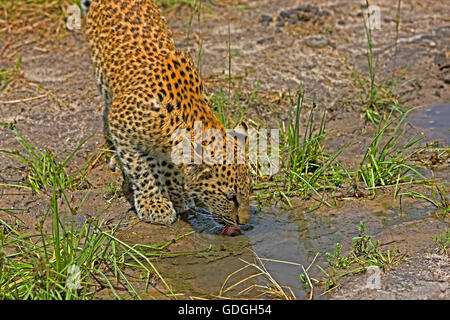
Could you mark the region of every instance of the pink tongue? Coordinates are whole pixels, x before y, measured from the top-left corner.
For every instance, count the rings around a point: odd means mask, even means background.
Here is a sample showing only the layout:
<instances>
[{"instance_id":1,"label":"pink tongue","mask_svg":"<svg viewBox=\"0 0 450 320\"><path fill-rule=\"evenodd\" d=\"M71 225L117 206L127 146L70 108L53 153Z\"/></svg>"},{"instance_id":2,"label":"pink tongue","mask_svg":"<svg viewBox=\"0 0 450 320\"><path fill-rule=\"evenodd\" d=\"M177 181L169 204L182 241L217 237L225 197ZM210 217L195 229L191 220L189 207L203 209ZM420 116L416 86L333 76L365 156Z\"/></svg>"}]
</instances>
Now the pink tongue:
<instances>
[{"instance_id":1,"label":"pink tongue","mask_svg":"<svg viewBox=\"0 0 450 320\"><path fill-rule=\"evenodd\" d=\"M233 236L239 234L240 230L240 226L238 225L234 226L225 226L221 229L221 233L228 236Z\"/></svg>"}]
</instances>

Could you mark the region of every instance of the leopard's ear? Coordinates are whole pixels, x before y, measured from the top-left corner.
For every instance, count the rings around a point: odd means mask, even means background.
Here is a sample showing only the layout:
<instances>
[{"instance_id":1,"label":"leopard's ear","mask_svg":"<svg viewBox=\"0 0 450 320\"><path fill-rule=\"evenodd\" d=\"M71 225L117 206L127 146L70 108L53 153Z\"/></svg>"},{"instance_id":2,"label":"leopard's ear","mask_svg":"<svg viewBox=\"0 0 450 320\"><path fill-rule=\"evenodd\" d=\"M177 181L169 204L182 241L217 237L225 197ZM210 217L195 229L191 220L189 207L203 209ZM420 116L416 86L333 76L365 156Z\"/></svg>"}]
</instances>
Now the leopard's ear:
<instances>
[{"instance_id":1,"label":"leopard's ear","mask_svg":"<svg viewBox=\"0 0 450 320\"><path fill-rule=\"evenodd\" d=\"M185 185L189 185L193 183L198 182L203 177L210 172L211 169L210 166L203 164L191 164L187 165L184 165L184 180Z\"/></svg>"},{"instance_id":2,"label":"leopard's ear","mask_svg":"<svg viewBox=\"0 0 450 320\"><path fill-rule=\"evenodd\" d=\"M241 121L241 123L237 125L235 129L233 130L237 131L235 132L243 135L247 135L248 131L248 125L245 123L247 122Z\"/></svg>"},{"instance_id":3,"label":"leopard's ear","mask_svg":"<svg viewBox=\"0 0 450 320\"><path fill-rule=\"evenodd\" d=\"M241 136L245 137L245 144L246 148L247 148L249 144L248 130L248 126L245 121L241 121L240 124L237 125L234 130L237 135L237 136Z\"/></svg>"}]
</instances>

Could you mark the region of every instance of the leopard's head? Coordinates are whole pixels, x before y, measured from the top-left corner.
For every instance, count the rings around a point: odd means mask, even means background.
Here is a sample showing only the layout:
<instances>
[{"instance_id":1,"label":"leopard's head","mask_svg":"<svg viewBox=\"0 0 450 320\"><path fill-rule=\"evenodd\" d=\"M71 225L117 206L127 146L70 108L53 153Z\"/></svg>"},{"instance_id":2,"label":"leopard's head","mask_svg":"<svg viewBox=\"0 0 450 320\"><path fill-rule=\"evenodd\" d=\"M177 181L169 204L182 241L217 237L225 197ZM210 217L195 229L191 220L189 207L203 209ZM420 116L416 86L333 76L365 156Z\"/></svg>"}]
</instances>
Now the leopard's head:
<instances>
[{"instance_id":1,"label":"leopard's head","mask_svg":"<svg viewBox=\"0 0 450 320\"><path fill-rule=\"evenodd\" d=\"M185 171L185 189L192 198L208 207L209 211L221 216L224 221L229 224L245 224L249 222L250 218L250 212L249 199L252 189L252 182L250 166L246 162L247 155L241 161L237 161L237 153L234 154L233 164L196 164L189 165ZM245 125L245 132L242 132L242 126L237 130L245 137L247 133L247 128ZM245 150L248 146L248 138L245 138ZM236 143L233 139L236 152Z\"/></svg>"},{"instance_id":2,"label":"leopard's head","mask_svg":"<svg viewBox=\"0 0 450 320\"><path fill-rule=\"evenodd\" d=\"M213 213L218 214L222 217L224 221L230 224L244 224L250 221L250 215L249 198L252 188L250 172L250 167L246 164L202 165L192 165L185 179L185 187L190 197L194 198L196 202L200 202L208 207Z\"/></svg>"}]
</instances>

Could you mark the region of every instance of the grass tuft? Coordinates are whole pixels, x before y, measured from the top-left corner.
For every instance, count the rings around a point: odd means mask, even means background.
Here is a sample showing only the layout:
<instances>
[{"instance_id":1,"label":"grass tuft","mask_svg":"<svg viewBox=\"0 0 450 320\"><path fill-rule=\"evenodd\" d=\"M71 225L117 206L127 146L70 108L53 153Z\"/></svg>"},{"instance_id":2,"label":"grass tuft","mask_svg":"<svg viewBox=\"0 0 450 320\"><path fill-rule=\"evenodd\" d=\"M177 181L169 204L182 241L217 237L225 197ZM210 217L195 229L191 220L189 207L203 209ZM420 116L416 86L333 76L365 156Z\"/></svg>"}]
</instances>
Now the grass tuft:
<instances>
[{"instance_id":1,"label":"grass tuft","mask_svg":"<svg viewBox=\"0 0 450 320\"><path fill-rule=\"evenodd\" d=\"M426 181L426 179L418 170L423 167L416 164L410 163L413 156L421 150L418 148L413 148L426 137L419 137L419 132L415 135L404 144L400 142L403 136L400 130L402 124L409 111L398 120L390 137L386 137L387 130L392 127L396 120L389 115L385 122L378 125L376 134L367 149L361 162L357 172L358 176L373 193L374 196L376 188L380 186L397 185L406 181L413 182L416 175Z\"/></svg>"},{"instance_id":2,"label":"grass tuft","mask_svg":"<svg viewBox=\"0 0 450 320\"><path fill-rule=\"evenodd\" d=\"M0 69L0 90L3 90L11 83L21 75L21 66L22 56L19 56L16 61L14 68L10 70L4 68Z\"/></svg>"},{"instance_id":3,"label":"grass tuft","mask_svg":"<svg viewBox=\"0 0 450 320\"><path fill-rule=\"evenodd\" d=\"M12 130L17 135L18 141L23 151L14 150L16 151L0 150L4 155L23 164L29 168L28 181L28 185L20 185L2 184L0 185L12 186L31 190L37 193L56 183L56 181L60 182L65 189L73 190L82 188L86 183L85 179L89 163L93 157L92 157L77 171L73 174L69 174L66 166L73 157L88 140L92 138L93 134L83 140L67 158L62 162L58 162L54 154L50 150L42 151L25 138L17 129L15 123L4 124L0 122L0 126L6 127Z\"/></svg>"},{"instance_id":4,"label":"grass tuft","mask_svg":"<svg viewBox=\"0 0 450 320\"><path fill-rule=\"evenodd\" d=\"M405 73L401 74L392 80L386 79L380 82L376 80L378 71L379 61L375 56L373 50L372 29L370 16L366 17L363 14L363 21L367 44L367 54L368 78L363 77L355 70L353 70L353 82L360 88L362 92L360 96L363 106L363 114L365 118L373 124L376 125L385 120L385 116L390 113L395 112L401 115L405 112L405 108L399 102L396 93L400 87L404 86L409 80L399 84ZM394 60L397 50L397 45L400 17L400 0L398 2L396 17L396 34ZM369 1L366 1L366 7L369 8Z\"/></svg>"},{"instance_id":5,"label":"grass tuft","mask_svg":"<svg viewBox=\"0 0 450 320\"><path fill-rule=\"evenodd\" d=\"M260 83L258 80L255 87L249 97L245 103L242 100L242 93L237 92L234 96L228 95L221 89L218 94L213 94L210 98L213 110L216 114L219 120L226 128L233 129L243 121L246 114L247 114L249 107L255 99Z\"/></svg>"},{"instance_id":6,"label":"grass tuft","mask_svg":"<svg viewBox=\"0 0 450 320\"><path fill-rule=\"evenodd\" d=\"M438 252L449 254L450 242L450 230L447 228L445 231L445 233L442 233L435 237L432 237L437 247Z\"/></svg>"},{"instance_id":7,"label":"grass tuft","mask_svg":"<svg viewBox=\"0 0 450 320\"><path fill-rule=\"evenodd\" d=\"M272 177L270 182L263 182L255 185L255 190L265 190L256 196L259 201L275 199L283 199L292 207L288 197L300 196L303 200L313 196L318 198L320 202L330 207L332 206L322 195L323 191L336 189L344 180L347 173L335 159L349 146L347 145L331 155L324 151L323 143L326 136L326 113L323 113L319 126L314 123L314 114L316 107L314 102L304 126L305 131L301 133L302 114L304 110L304 92L301 85L294 99L290 97L289 115L287 125L282 128L280 136L280 153L282 165L282 171L279 175Z\"/></svg>"},{"instance_id":8,"label":"grass tuft","mask_svg":"<svg viewBox=\"0 0 450 320\"><path fill-rule=\"evenodd\" d=\"M18 228L12 226L0 219L0 223L5 227L0 230L0 299L56 299L60 300L77 299L94 299L100 290L107 288L116 299L129 298L140 299L140 295L124 271L130 268L139 270L145 282L145 292L146 294L152 277L157 276L166 287L168 294L173 295L172 290L146 255L135 248L124 243L115 236L120 224L109 230L101 218L103 212L86 220L80 228L76 226L74 218L79 208L86 199L87 194L77 206L73 206L69 201L66 192L66 187L58 177L53 182L51 199L47 212L34 231L27 233L21 233ZM69 207L71 219L69 225L61 220L60 213L60 198ZM51 219L51 231L46 233L44 226L47 219Z\"/></svg>"},{"instance_id":9,"label":"grass tuft","mask_svg":"<svg viewBox=\"0 0 450 320\"><path fill-rule=\"evenodd\" d=\"M352 247L349 253L343 256L342 252L343 246L339 243L336 244L336 251L332 253L325 252L327 263L327 270L319 266L317 267L325 274L325 279L323 280L325 292L336 286L339 279L348 275L367 271L369 267L377 267L383 269L389 268L407 259L405 254L401 252L396 246L392 249L382 250L379 240L374 241L373 238L365 233L365 224L361 221L358 230L360 234L352 239Z\"/></svg>"}]
</instances>

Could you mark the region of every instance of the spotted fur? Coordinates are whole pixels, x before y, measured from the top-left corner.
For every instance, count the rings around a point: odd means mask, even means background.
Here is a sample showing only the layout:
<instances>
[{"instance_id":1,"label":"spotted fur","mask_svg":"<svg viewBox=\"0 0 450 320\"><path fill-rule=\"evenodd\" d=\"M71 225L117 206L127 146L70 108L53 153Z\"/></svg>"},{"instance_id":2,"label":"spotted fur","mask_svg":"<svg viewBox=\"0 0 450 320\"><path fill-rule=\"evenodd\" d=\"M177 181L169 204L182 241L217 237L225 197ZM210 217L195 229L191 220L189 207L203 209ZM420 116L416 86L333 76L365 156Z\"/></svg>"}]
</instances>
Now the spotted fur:
<instances>
[{"instance_id":1,"label":"spotted fur","mask_svg":"<svg viewBox=\"0 0 450 320\"><path fill-rule=\"evenodd\" d=\"M87 27L87 40L95 70L95 78L106 105L105 120L108 134L112 140L125 173L131 181L134 193L134 205L140 219L149 222L169 225L176 220L177 215L195 204L203 204L211 211L234 223L246 223L250 220L249 207L249 196L251 188L249 169L246 164L208 164L177 165L172 161L171 152L178 141L171 141L172 134L178 129L194 130L194 123L200 120L202 124L202 133L210 129L216 129L225 136L225 129L209 107L203 84L189 56L175 47L167 22L154 2L150 0L93 0L90 6L86 21ZM201 148L221 143L210 138ZM218 149L226 152L224 139Z\"/></svg>"}]
</instances>

